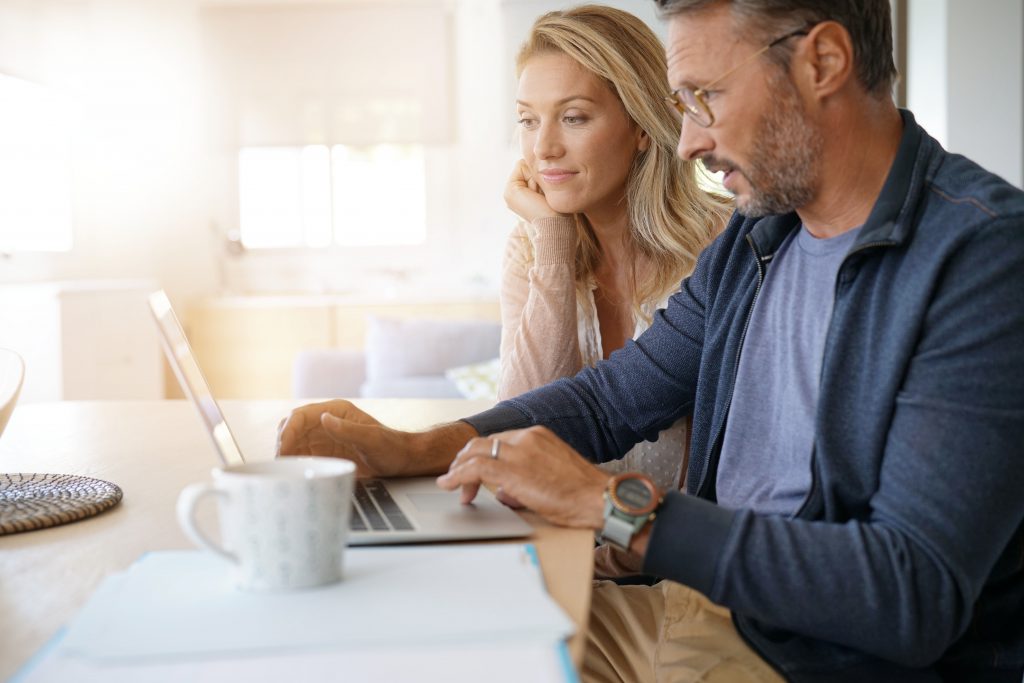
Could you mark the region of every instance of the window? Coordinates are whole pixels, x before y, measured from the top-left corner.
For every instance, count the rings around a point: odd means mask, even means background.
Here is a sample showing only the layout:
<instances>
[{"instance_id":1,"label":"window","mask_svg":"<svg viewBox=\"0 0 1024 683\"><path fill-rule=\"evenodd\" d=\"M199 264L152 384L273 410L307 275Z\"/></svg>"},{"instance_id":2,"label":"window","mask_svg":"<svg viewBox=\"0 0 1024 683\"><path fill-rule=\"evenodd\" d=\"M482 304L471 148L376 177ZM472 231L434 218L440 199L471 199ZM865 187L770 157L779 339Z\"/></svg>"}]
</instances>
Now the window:
<instances>
[{"instance_id":1,"label":"window","mask_svg":"<svg viewBox=\"0 0 1024 683\"><path fill-rule=\"evenodd\" d=\"M24 251L69 251L72 245L71 176L69 103L49 89L27 81L0 74L0 211L0 253Z\"/></svg>"},{"instance_id":2,"label":"window","mask_svg":"<svg viewBox=\"0 0 1024 683\"><path fill-rule=\"evenodd\" d=\"M249 249L269 248L347 246L386 246L423 244L426 239L424 152L422 145L377 144L368 146L310 145L299 147L243 147L239 154L239 225L242 244Z\"/></svg>"},{"instance_id":3,"label":"window","mask_svg":"<svg viewBox=\"0 0 1024 683\"><path fill-rule=\"evenodd\" d=\"M452 7L446 0L421 0L411 4L404 2L344 3L211 3L200 12L211 109L211 136L218 148L237 154L239 199L238 230L242 245L250 250L291 248L386 247L426 244L426 164L432 161L428 147L439 149L454 142L452 107ZM402 46L399 50L380 50L383 43Z\"/></svg>"}]
</instances>

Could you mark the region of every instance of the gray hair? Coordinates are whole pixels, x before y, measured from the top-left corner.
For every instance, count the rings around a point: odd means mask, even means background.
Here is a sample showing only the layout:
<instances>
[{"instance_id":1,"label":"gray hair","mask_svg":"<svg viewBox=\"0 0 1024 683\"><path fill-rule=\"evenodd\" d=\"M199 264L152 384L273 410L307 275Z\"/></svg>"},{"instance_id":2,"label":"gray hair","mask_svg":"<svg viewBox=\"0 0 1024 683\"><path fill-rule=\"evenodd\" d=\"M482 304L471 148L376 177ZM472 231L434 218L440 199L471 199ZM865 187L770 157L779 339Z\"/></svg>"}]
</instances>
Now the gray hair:
<instances>
[{"instance_id":1,"label":"gray hair","mask_svg":"<svg viewBox=\"0 0 1024 683\"><path fill-rule=\"evenodd\" d=\"M893 55L891 15L889 0L655 0L662 16L666 18L711 7L723 1L730 5L733 15L739 20L741 28L756 42L766 42L788 31L826 21L835 21L844 27L850 35L854 53L854 64L857 78L866 91L877 96L888 95L897 76ZM769 53L780 66L787 67L792 53L789 45L784 44Z\"/></svg>"}]
</instances>

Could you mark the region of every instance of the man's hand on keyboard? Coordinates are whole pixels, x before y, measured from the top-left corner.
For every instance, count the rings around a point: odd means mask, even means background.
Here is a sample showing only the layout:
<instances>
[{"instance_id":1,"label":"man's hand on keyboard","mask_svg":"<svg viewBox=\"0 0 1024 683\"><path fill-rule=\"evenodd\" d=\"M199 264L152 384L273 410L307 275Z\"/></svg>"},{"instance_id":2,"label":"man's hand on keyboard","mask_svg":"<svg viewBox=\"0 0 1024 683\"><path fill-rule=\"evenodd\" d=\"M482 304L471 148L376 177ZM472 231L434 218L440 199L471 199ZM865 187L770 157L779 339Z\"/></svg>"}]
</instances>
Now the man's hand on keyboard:
<instances>
[{"instance_id":1,"label":"man's hand on keyboard","mask_svg":"<svg viewBox=\"0 0 1024 683\"><path fill-rule=\"evenodd\" d=\"M407 447L403 442L403 434L385 427L372 417L347 401L336 400L327 402L307 405L293 410L278 432L277 456L310 455L345 458L357 463L357 476L392 476L399 473L408 464Z\"/></svg>"},{"instance_id":2,"label":"man's hand on keyboard","mask_svg":"<svg viewBox=\"0 0 1024 683\"><path fill-rule=\"evenodd\" d=\"M440 473L445 469L460 447L477 433L466 423L455 423L416 433L398 431L387 427L348 401L334 400L328 402L305 405L294 410L279 428L276 451L278 456L312 455L343 458L356 461L358 476L409 476Z\"/></svg>"}]
</instances>

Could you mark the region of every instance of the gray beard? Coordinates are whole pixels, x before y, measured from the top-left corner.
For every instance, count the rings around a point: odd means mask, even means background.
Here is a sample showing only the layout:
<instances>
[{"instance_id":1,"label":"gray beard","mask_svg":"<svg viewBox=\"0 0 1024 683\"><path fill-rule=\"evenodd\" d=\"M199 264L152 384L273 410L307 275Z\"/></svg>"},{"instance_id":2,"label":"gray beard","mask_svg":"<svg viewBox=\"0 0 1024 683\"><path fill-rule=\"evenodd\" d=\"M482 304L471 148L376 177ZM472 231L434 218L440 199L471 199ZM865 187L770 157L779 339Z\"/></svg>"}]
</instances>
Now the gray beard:
<instances>
[{"instance_id":1,"label":"gray beard","mask_svg":"<svg viewBox=\"0 0 1024 683\"><path fill-rule=\"evenodd\" d=\"M798 98L795 88L786 76L773 77L769 85L778 95L775 106L762 117L757 126L756 145L747 168L741 170L750 184L750 194L737 197L737 211L749 217L788 213L809 203L816 196L823 143L822 133L810 123Z\"/></svg>"}]
</instances>

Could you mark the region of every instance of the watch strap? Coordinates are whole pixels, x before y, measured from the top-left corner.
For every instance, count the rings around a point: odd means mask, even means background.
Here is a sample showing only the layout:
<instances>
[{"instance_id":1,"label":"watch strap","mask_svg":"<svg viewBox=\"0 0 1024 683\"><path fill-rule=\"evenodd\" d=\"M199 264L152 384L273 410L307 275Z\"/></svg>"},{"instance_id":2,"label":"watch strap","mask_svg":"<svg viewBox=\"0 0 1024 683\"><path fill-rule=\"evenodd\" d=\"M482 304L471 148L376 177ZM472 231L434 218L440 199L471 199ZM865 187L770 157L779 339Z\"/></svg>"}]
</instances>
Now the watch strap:
<instances>
[{"instance_id":1,"label":"watch strap","mask_svg":"<svg viewBox=\"0 0 1024 683\"><path fill-rule=\"evenodd\" d=\"M604 494L605 503L603 528L594 535L599 543L607 543L628 553L633 537L642 530L647 523L654 519L663 499L648 476L640 473L625 473L614 476L609 482ZM657 500L640 511L634 513L624 509L616 494L618 485L625 479L641 479Z\"/></svg>"},{"instance_id":2,"label":"watch strap","mask_svg":"<svg viewBox=\"0 0 1024 683\"><path fill-rule=\"evenodd\" d=\"M599 540L610 544L622 550L628 551L630 543L636 531L636 526L633 520L620 517L613 513L605 515L605 524L599 535Z\"/></svg>"}]
</instances>

